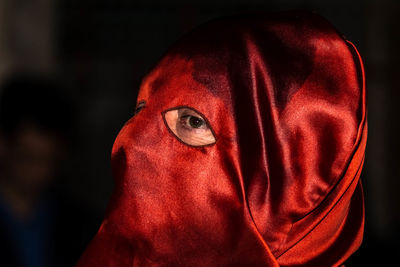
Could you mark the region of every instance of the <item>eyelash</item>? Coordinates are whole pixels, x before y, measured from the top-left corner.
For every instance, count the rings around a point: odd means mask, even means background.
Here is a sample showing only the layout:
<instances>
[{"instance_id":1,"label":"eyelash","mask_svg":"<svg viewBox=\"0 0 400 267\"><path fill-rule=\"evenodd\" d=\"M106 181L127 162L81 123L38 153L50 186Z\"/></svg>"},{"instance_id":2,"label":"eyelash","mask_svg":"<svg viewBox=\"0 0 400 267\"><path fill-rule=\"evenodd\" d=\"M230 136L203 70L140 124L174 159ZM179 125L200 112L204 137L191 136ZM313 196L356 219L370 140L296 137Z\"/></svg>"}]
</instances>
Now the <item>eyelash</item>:
<instances>
[{"instance_id":1,"label":"eyelash","mask_svg":"<svg viewBox=\"0 0 400 267\"><path fill-rule=\"evenodd\" d=\"M146 103L143 99L142 101L140 101L137 105L137 107L136 107L133 115L135 116L136 115L145 107Z\"/></svg>"}]
</instances>

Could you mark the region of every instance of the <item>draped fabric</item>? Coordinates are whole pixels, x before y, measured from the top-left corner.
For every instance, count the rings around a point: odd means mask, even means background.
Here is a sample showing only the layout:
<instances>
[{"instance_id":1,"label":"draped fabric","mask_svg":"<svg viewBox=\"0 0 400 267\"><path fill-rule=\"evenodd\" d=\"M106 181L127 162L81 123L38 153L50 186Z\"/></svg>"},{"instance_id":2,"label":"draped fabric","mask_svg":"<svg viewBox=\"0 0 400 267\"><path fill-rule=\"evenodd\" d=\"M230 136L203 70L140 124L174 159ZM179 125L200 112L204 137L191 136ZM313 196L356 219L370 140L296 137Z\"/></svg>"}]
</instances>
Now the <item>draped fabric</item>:
<instances>
[{"instance_id":1,"label":"draped fabric","mask_svg":"<svg viewBox=\"0 0 400 267\"><path fill-rule=\"evenodd\" d=\"M138 97L143 108L124 125L115 141L112 151L112 164L115 188L108 210L100 229L78 263L77 267L92 266L336 266L342 264L362 243L364 220L363 194L360 179L367 137L366 100L363 65L356 48L340 34L324 19L309 12L284 12L263 15L234 17L216 20L203 25L184 36L170 48L153 70L143 80ZM186 144L173 135L163 119L163 111L180 106L192 107L204 116L215 135L216 142L207 146L194 147Z\"/></svg>"}]
</instances>

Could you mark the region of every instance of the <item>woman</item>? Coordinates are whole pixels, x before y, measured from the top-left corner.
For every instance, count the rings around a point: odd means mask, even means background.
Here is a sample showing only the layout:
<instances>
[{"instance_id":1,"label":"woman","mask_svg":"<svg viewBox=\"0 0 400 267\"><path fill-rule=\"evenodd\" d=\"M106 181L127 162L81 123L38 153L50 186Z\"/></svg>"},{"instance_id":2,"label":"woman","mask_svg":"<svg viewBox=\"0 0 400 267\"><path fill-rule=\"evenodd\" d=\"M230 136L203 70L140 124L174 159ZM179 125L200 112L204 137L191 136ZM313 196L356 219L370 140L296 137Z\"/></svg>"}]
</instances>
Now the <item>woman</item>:
<instances>
[{"instance_id":1,"label":"woman","mask_svg":"<svg viewBox=\"0 0 400 267\"><path fill-rule=\"evenodd\" d=\"M335 266L343 263L360 245L363 233L364 215L362 188L359 178L364 159L367 131L365 89L362 63L356 48L341 36L328 22L316 15L304 12L289 12L256 17L231 18L211 22L186 35L172 47L144 80L140 89L136 115L124 125L112 149L112 164L116 186L107 214L95 238L80 260L77 266Z\"/></svg>"}]
</instances>

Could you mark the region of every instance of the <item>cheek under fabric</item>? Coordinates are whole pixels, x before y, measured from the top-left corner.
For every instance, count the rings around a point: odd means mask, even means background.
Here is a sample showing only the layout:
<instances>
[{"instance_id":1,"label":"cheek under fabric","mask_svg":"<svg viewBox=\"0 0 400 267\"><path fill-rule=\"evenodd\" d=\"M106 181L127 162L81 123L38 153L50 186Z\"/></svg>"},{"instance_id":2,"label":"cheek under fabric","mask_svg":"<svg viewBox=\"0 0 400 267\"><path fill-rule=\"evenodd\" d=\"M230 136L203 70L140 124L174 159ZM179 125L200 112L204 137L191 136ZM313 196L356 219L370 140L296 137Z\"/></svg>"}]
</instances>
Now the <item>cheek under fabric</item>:
<instances>
[{"instance_id":1,"label":"cheek under fabric","mask_svg":"<svg viewBox=\"0 0 400 267\"><path fill-rule=\"evenodd\" d=\"M360 175L364 160L367 132L365 81L362 61L355 47L345 39L323 18L307 12L286 12L259 16L226 18L208 23L187 34L173 46L143 81L139 94L140 111L124 125L113 146L112 163L115 189L103 222L97 234L77 264L78 267L91 266L339 266L361 245L364 225L364 207ZM163 117L166 111L185 106L198 111L210 125L215 136L215 143L199 147L187 145L171 131Z\"/></svg>"}]
</instances>

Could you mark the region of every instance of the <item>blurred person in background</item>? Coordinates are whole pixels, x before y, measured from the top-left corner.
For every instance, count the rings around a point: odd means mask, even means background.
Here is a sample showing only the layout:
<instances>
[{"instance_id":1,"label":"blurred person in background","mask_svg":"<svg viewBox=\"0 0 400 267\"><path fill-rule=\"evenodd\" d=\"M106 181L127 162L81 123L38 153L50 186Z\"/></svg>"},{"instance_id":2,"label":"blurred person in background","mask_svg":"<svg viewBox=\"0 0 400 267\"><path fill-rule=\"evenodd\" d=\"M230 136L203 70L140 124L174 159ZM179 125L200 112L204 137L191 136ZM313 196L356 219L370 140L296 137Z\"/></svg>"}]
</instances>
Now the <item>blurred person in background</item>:
<instances>
[{"instance_id":1,"label":"blurred person in background","mask_svg":"<svg viewBox=\"0 0 400 267\"><path fill-rule=\"evenodd\" d=\"M24 266L28 267L42 266L72 266L76 260L85 244L85 234L89 235L91 217L57 189L57 178L62 175L62 165L68 154L71 143L72 123L72 107L55 84L34 75L19 74L13 76L6 80L2 87L0 102L0 255L3 266Z\"/></svg>"}]
</instances>

